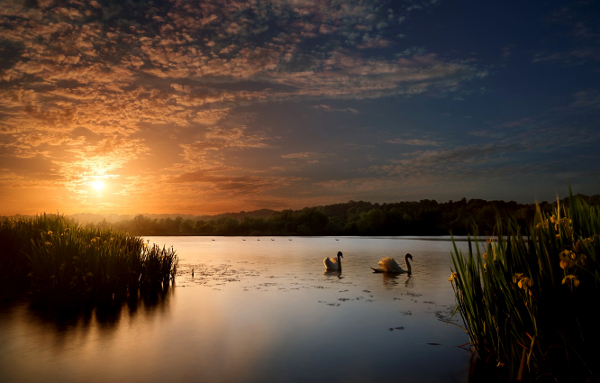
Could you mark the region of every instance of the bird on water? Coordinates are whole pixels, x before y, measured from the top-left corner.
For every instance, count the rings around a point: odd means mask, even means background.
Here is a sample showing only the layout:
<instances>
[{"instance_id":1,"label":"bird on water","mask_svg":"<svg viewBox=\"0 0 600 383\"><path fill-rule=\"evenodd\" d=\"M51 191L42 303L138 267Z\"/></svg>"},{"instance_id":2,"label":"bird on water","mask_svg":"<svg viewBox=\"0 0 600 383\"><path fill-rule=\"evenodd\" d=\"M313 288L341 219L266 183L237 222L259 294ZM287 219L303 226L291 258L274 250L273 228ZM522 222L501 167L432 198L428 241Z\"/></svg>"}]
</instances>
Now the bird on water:
<instances>
[{"instance_id":1,"label":"bird on water","mask_svg":"<svg viewBox=\"0 0 600 383\"><path fill-rule=\"evenodd\" d=\"M342 269L341 258L343 258L343 254L340 250L337 254L337 258L332 258L326 257L323 261L327 271L341 271Z\"/></svg>"},{"instance_id":2,"label":"bird on water","mask_svg":"<svg viewBox=\"0 0 600 383\"><path fill-rule=\"evenodd\" d=\"M392 257L386 257L382 259L378 262L379 268L371 268L376 273L394 273L399 274L404 273L411 274L411 266L409 260L413 261L413 257L410 253L406 253L404 257L406 266L406 270L401 267Z\"/></svg>"}]
</instances>

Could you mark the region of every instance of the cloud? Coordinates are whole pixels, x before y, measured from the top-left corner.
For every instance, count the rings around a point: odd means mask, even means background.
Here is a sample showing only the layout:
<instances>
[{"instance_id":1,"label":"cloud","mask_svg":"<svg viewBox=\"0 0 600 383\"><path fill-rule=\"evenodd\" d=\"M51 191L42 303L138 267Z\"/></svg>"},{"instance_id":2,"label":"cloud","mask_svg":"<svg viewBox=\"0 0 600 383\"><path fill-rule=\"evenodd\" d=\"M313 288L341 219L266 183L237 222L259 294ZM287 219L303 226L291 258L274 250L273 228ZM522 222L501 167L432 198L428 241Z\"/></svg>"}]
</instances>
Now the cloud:
<instances>
[{"instance_id":1,"label":"cloud","mask_svg":"<svg viewBox=\"0 0 600 383\"><path fill-rule=\"evenodd\" d=\"M400 179L409 180L413 183L419 179L431 181L451 175L454 179L465 179L472 180L478 177L489 177L490 175L507 174L514 161L514 156L504 156L526 151L526 146L516 144L490 144L482 146L475 145L450 148L442 148L434 150L415 151L402 154L404 158L389 160L387 165L375 165L362 169L362 174L376 174L385 175L396 180Z\"/></svg>"},{"instance_id":2,"label":"cloud","mask_svg":"<svg viewBox=\"0 0 600 383\"><path fill-rule=\"evenodd\" d=\"M284 159L303 160L307 162L305 163L311 164L315 164L319 163L319 160L333 156L331 154L327 154L312 152L298 152L296 153L291 153L280 156Z\"/></svg>"},{"instance_id":3,"label":"cloud","mask_svg":"<svg viewBox=\"0 0 600 383\"><path fill-rule=\"evenodd\" d=\"M594 48L577 48L579 49L574 49L568 52L554 52L550 53L546 52L541 52L534 54L532 62L535 63L554 62L558 62L566 66L578 66L583 65L591 61L595 62L600 60L600 52Z\"/></svg>"},{"instance_id":4,"label":"cloud","mask_svg":"<svg viewBox=\"0 0 600 383\"><path fill-rule=\"evenodd\" d=\"M215 174L214 172L200 171L190 173L184 173L172 178L170 182L175 183L208 183L213 185L213 187L221 191L233 192L246 194L249 193L254 193L258 191L273 187L269 179L253 176L226 176Z\"/></svg>"},{"instance_id":5,"label":"cloud","mask_svg":"<svg viewBox=\"0 0 600 383\"><path fill-rule=\"evenodd\" d=\"M184 185L188 185L188 190L202 190L203 197L214 202L218 202L228 198L239 198L248 197L253 195L260 196L261 194L273 189L288 186L293 183L300 180L298 177L279 177L251 175L235 175L240 170L232 169L218 169L199 170L192 172L180 174L169 179L168 182L175 185L180 188Z\"/></svg>"},{"instance_id":6,"label":"cloud","mask_svg":"<svg viewBox=\"0 0 600 383\"><path fill-rule=\"evenodd\" d=\"M436 141L432 140L424 139L418 139L398 138L394 138L396 139L390 139L385 141L388 143L395 144L399 144L413 146L440 146L440 143Z\"/></svg>"},{"instance_id":7,"label":"cloud","mask_svg":"<svg viewBox=\"0 0 600 383\"><path fill-rule=\"evenodd\" d=\"M189 144L183 144L182 147L189 152L221 151L227 149L265 148L268 145L264 142L269 138L262 134L247 134L245 126L234 127L230 128L226 127L215 126L208 129L202 134L202 138L196 140Z\"/></svg>"},{"instance_id":8,"label":"cloud","mask_svg":"<svg viewBox=\"0 0 600 383\"><path fill-rule=\"evenodd\" d=\"M362 39L365 41L355 46L359 49L368 49L387 48L391 45L393 44L390 40L379 38L368 38L366 39Z\"/></svg>"},{"instance_id":9,"label":"cloud","mask_svg":"<svg viewBox=\"0 0 600 383\"><path fill-rule=\"evenodd\" d=\"M594 109L600 108L600 91L593 89L585 90L576 92L573 96L573 101L568 105L572 108L596 108Z\"/></svg>"},{"instance_id":10,"label":"cloud","mask_svg":"<svg viewBox=\"0 0 600 383\"><path fill-rule=\"evenodd\" d=\"M355 114L359 114L359 111L353 108L334 108L328 105L324 104L319 104L321 105L315 105L314 108L322 111L329 112L337 112Z\"/></svg>"},{"instance_id":11,"label":"cloud","mask_svg":"<svg viewBox=\"0 0 600 383\"><path fill-rule=\"evenodd\" d=\"M318 157L319 155L318 153L310 152L301 152L299 153L292 153L280 156L282 157L280 158L293 159L306 159Z\"/></svg>"}]
</instances>

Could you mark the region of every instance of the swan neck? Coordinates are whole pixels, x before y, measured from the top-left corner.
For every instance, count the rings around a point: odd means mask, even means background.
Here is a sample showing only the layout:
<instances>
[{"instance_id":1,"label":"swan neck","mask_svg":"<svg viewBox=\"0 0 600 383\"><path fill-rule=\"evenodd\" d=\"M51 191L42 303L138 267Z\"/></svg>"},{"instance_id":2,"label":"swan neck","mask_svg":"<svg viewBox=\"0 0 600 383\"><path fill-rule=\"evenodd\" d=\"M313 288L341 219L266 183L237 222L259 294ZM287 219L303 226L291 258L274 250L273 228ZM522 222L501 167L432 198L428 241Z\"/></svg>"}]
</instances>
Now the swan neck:
<instances>
[{"instance_id":1,"label":"swan neck","mask_svg":"<svg viewBox=\"0 0 600 383\"><path fill-rule=\"evenodd\" d=\"M411 267L408 256L405 256L405 262L407 269L407 271L410 275L411 271Z\"/></svg>"},{"instance_id":2,"label":"swan neck","mask_svg":"<svg viewBox=\"0 0 600 383\"><path fill-rule=\"evenodd\" d=\"M337 258L338 264L338 270L341 271L342 269L341 257L338 254Z\"/></svg>"}]
</instances>

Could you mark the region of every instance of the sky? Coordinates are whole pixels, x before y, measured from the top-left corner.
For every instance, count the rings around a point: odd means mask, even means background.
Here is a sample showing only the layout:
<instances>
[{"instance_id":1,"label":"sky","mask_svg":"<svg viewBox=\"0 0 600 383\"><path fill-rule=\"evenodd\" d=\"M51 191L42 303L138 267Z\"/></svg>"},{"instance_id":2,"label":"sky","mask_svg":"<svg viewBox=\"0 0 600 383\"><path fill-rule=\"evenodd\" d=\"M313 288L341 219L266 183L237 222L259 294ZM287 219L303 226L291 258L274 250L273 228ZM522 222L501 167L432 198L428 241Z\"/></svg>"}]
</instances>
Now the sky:
<instances>
[{"instance_id":1,"label":"sky","mask_svg":"<svg viewBox=\"0 0 600 383\"><path fill-rule=\"evenodd\" d=\"M464 198L501 199L527 203L567 196L569 184L576 193L600 194L600 4L596 1L379 1L357 0L102 1L0 0L0 214L72 213L162 213L209 214L266 208L278 210L362 200L379 203L433 199L442 202Z\"/></svg>"}]
</instances>

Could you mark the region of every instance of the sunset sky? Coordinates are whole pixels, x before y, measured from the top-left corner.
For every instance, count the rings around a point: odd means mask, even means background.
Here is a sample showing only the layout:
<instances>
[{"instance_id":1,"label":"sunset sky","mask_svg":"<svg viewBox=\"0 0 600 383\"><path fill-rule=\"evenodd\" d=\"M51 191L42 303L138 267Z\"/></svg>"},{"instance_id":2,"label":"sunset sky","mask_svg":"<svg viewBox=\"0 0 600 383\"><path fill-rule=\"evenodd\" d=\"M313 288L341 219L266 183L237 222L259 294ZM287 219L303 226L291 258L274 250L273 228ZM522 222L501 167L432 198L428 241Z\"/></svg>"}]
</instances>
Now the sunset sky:
<instances>
[{"instance_id":1,"label":"sunset sky","mask_svg":"<svg viewBox=\"0 0 600 383\"><path fill-rule=\"evenodd\" d=\"M69 213L170 213L205 214L265 208L276 210L359 200L381 203L423 199L450 200L477 198L514 200L527 203L564 197L569 183L577 193L600 194L600 7L597 1L372 1L362 0L100 1L0 0L0 214Z\"/></svg>"}]
</instances>

